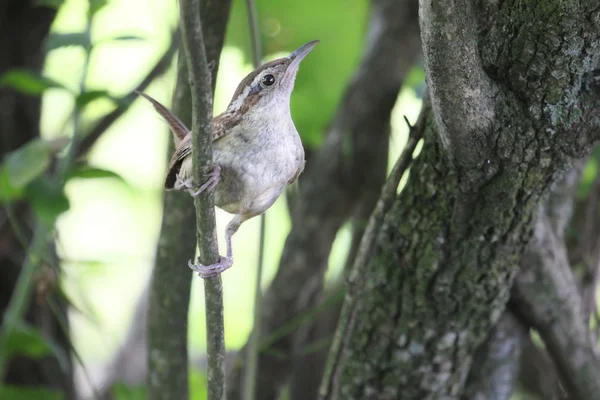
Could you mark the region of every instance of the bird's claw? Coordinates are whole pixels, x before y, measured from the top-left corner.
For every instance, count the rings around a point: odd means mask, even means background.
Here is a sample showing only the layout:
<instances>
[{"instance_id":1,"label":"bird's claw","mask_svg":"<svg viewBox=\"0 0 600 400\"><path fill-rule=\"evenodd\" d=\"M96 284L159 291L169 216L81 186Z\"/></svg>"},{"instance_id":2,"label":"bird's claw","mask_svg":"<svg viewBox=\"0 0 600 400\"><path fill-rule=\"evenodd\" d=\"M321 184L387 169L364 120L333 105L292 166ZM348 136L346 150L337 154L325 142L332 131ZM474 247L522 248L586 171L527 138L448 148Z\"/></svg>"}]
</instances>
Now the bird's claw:
<instances>
[{"instance_id":1,"label":"bird's claw","mask_svg":"<svg viewBox=\"0 0 600 400\"><path fill-rule=\"evenodd\" d=\"M226 270L230 268L233 264L233 257L228 257L220 256L218 262L214 264L208 265L204 265L199 263L193 264L189 259L188 264L189 268L198 273L201 278L206 279L215 277L219 275Z\"/></svg>"},{"instance_id":2,"label":"bird's claw","mask_svg":"<svg viewBox=\"0 0 600 400\"><path fill-rule=\"evenodd\" d=\"M196 192L192 193L192 196L195 197L205 191L211 192L216 186L219 182L220 178L221 167L215 164L212 170L208 175L208 180L203 184L200 187Z\"/></svg>"}]
</instances>

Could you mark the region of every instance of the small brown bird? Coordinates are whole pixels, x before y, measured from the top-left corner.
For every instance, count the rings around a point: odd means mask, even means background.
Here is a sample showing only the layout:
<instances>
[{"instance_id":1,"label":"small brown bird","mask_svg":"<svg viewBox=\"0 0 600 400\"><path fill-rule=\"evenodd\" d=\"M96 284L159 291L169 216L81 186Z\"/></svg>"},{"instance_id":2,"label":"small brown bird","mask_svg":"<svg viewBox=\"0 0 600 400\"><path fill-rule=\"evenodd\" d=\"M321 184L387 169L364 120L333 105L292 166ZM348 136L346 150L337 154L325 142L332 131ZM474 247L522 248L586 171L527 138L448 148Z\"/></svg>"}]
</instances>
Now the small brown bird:
<instances>
[{"instance_id":1,"label":"small brown bird","mask_svg":"<svg viewBox=\"0 0 600 400\"><path fill-rule=\"evenodd\" d=\"M192 179L191 132L171 111L149 96L139 93L152 103L157 112L167 121L174 135L176 150L171 159L165 183L166 190L189 190L194 197L206 190L214 190L215 206L236 215L226 227L227 257L221 256L219 262L213 265L189 264L190 268L204 278L215 277L233 265L232 236L244 221L264 213L276 200L287 186L295 181L304 169L304 150L291 116L290 99L297 71L300 63L319 41L312 41L295 50L291 55L265 63L245 77L238 86L227 109L212 120L214 168L204 184L193 184Z\"/></svg>"}]
</instances>

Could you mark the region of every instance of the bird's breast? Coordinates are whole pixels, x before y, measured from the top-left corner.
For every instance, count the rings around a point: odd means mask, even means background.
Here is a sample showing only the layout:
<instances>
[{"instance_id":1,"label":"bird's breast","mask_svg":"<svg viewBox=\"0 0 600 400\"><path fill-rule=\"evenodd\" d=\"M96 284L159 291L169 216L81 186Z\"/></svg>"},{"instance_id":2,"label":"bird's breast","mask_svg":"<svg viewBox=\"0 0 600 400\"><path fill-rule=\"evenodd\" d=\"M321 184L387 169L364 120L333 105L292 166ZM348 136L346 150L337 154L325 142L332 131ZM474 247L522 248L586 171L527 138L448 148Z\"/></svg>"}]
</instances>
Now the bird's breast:
<instances>
[{"instance_id":1,"label":"bird's breast","mask_svg":"<svg viewBox=\"0 0 600 400\"><path fill-rule=\"evenodd\" d=\"M254 207L269 207L281 193L289 181L295 177L304 163L304 150L300 139L294 128L293 132L239 132L224 139L228 141L219 141L214 149L214 160L222 167L223 178L221 187L217 187L217 191L223 193L220 199L217 192L216 203L226 210L235 208ZM227 207L228 202L232 207Z\"/></svg>"}]
</instances>

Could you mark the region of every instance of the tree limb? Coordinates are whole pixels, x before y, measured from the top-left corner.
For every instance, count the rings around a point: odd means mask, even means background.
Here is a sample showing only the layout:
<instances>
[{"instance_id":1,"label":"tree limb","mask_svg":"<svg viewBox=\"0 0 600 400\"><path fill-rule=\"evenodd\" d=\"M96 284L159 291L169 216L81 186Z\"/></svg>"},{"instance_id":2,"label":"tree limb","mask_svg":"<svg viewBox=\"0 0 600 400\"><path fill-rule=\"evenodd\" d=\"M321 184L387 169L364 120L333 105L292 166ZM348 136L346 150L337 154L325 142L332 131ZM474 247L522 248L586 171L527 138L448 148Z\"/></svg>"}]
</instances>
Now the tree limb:
<instances>
[{"instance_id":1,"label":"tree limb","mask_svg":"<svg viewBox=\"0 0 600 400\"><path fill-rule=\"evenodd\" d=\"M352 267L348 272L347 289L344 305L341 311L339 320L327 365L319 392L319 399L328 399L336 389L338 377L336 375L339 371L337 364L340 359L346 334L354 323L354 317L352 299L357 290L362 290L356 286L362 284L361 275L365 273L365 266L373 253L377 235L383 223L385 216L389 211L396 196L399 184L413 159L414 150L421 139L425 128L425 117L430 108L429 97L425 97L417 124L411 126L407 143L383 187L377 204L370 218Z\"/></svg>"},{"instance_id":2,"label":"tree limb","mask_svg":"<svg viewBox=\"0 0 600 400\"><path fill-rule=\"evenodd\" d=\"M192 104L192 144L193 178L195 182L202 182L212 168L212 134L211 130L212 112L212 95L211 76L208 66L203 37L200 4L199 0L180 0L180 9L181 27L191 90ZM208 367L208 398L213 399L225 399L225 354L223 308L223 292L221 276L204 280ZM199 261L206 266L219 261L213 193L203 193L193 199L196 210L197 242L200 252Z\"/></svg>"},{"instance_id":3,"label":"tree limb","mask_svg":"<svg viewBox=\"0 0 600 400\"><path fill-rule=\"evenodd\" d=\"M373 6L368 37L361 63L345 93L323 146L307 165L306 173L301 176L300 191L292 213L292 228L285 245L277 274L263 298L261 322L263 337L279 330L300 314L314 308L322 288L323 277L331 247L339 228L354 211L359 201L361 192L385 175L385 163L379 163L386 153L389 140L389 118L405 75L419 54L418 26L416 22L417 6L415 1L407 0L401 5L391 0L376 0ZM272 354L261 352L257 392L261 399L273 399L288 378L296 344L293 334L285 334L271 346ZM244 373L244 363L240 362L231 372L227 396L232 399L241 398L240 378ZM381 169L364 168L381 164Z\"/></svg>"},{"instance_id":4,"label":"tree limb","mask_svg":"<svg viewBox=\"0 0 600 400\"><path fill-rule=\"evenodd\" d=\"M490 157L490 151L485 135L489 131L494 115L494 108L492 100L492 83L482 68L478 46L478 26L471 0L456 0L441 2L430 0L420 0L420 27L429 91L441 141L448 153L457 163L465 168L471 168L481 164Z\"/></svg>"},{"instance_id":5,"label":"tree limb","mask_svg":"<svg viewBox=\"0 0 600 400\"><path fill-rule=\"evenodd\" d=\"M584 306L568 261L563 235L565 223L552 217L542 209L536 223L533 242L522 263L522 271L515 281L511 301L511 308L525 323L537 329L558 369L566 389L573 398L585 400L597 398L600 388L600 357L597 346L590 332L584 310Z\"/></svg>"}]
</instances>

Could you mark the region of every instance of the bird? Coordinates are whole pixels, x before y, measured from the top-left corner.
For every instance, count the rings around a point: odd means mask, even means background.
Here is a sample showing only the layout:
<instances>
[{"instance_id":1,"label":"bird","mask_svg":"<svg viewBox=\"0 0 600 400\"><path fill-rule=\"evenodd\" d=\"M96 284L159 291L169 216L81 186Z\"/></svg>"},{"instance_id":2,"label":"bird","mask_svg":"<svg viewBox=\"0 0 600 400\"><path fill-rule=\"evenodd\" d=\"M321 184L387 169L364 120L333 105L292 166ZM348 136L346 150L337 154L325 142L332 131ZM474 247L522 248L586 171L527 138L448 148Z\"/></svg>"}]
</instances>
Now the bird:
<instances>
[{"instance_id":1,"label":"bird","mask_svg":"<svg viewBox=\"0 0 600 400\"><path fill-rule=\"evenodd\" d=\"M250 73L239 83L226 110L211 120L213 167L204 183L194 183L192 177L192 151L191 132L182 121L167 108L147 94L137 92L152 104L154 108L165 120L173 133L176 147L169 164L164 185L166 190L184 190L195 196L205 191L213 192L216 207L235 215L225 228L226 256L220 256L217 263L210 265L189 262L189 267L205 279L216 277L233 265L232 237L244 222L267 211L282 193L286 187L296 181L305 168L305 154L301 139L291 116L290 100L300 63L320 41L314 40L299 47L288 56L264 63Z\"/></svg>"}]
</instances>

